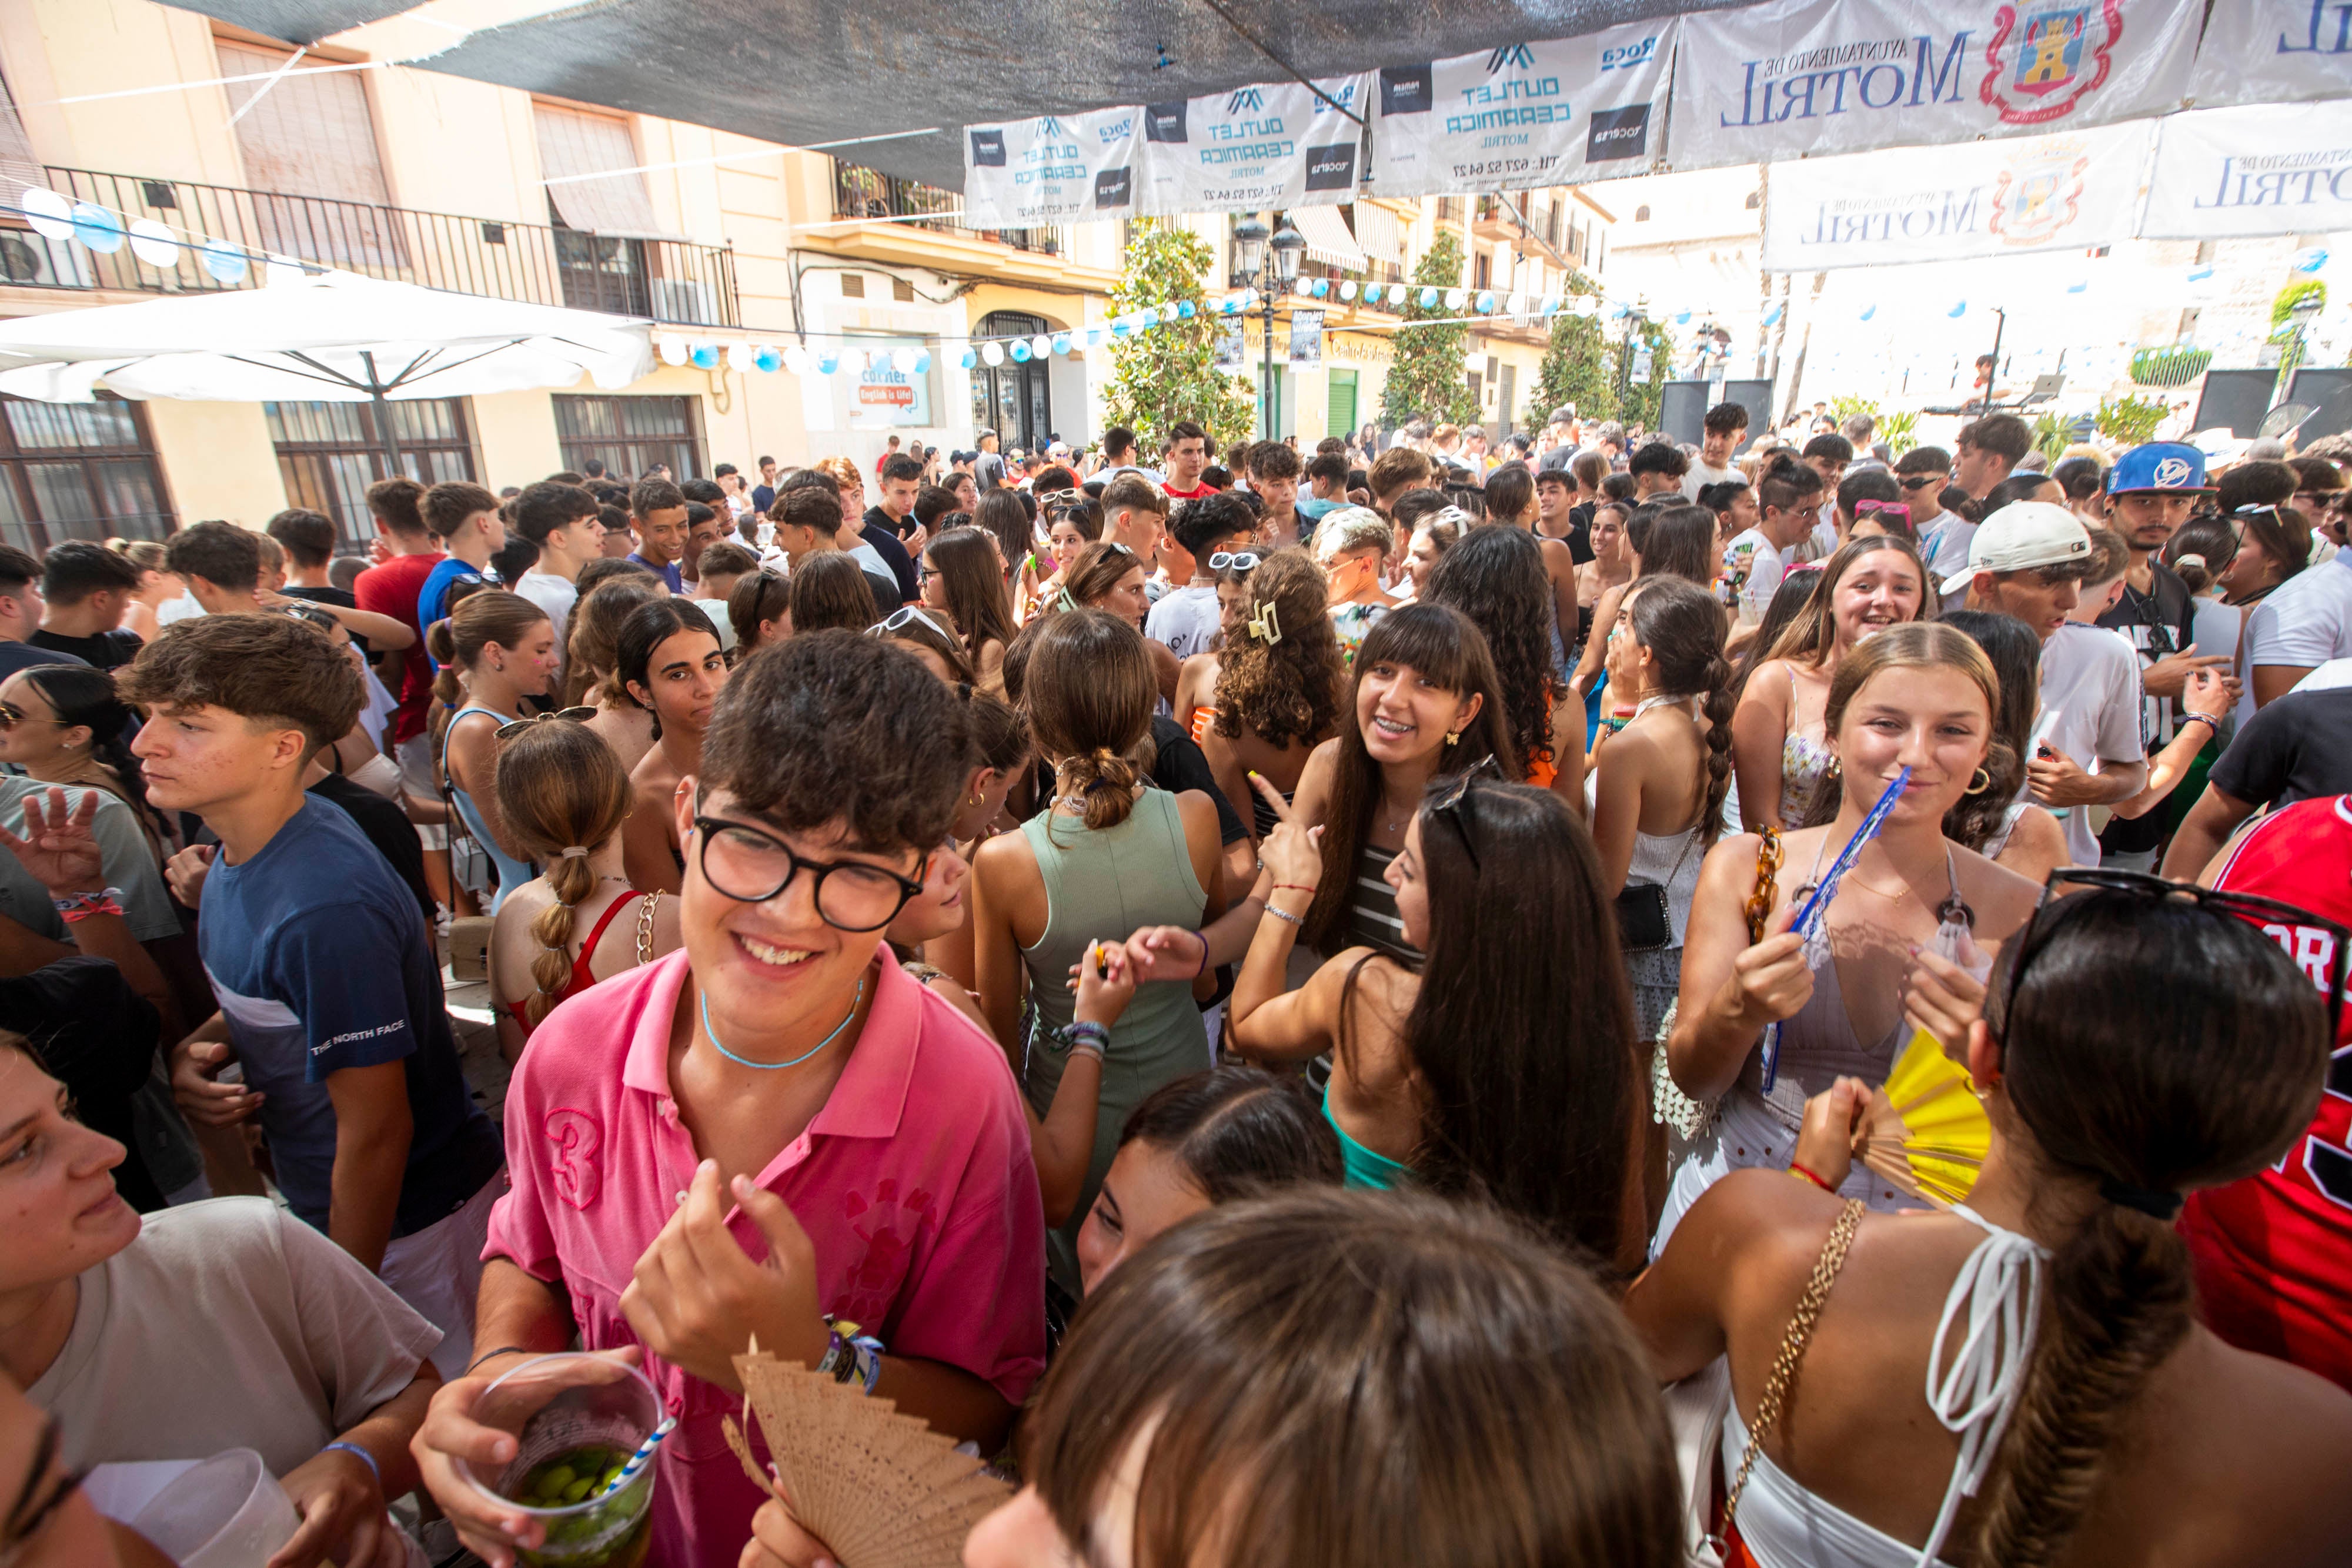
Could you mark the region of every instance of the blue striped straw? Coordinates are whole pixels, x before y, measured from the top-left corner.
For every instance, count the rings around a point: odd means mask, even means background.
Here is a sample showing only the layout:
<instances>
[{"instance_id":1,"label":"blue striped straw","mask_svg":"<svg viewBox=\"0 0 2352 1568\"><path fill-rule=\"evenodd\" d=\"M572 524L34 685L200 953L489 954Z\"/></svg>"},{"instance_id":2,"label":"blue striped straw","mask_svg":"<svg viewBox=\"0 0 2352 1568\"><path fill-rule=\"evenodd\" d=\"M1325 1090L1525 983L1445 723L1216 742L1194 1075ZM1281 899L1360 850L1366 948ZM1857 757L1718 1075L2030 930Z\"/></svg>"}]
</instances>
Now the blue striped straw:
<instances>
[{"instance_id":1,"label":"blue striped straw","mask_svg":"<svg viewBox=\"0 0 2352 1568\"><path fill-rule=\"evenodd\" d=\"M675 1417L665 1417L653 1432L647 1437L600 1496L608 1496L625 1487L646 1464L662 1441L677 1426Z\"/></svg>"}]
</instances>

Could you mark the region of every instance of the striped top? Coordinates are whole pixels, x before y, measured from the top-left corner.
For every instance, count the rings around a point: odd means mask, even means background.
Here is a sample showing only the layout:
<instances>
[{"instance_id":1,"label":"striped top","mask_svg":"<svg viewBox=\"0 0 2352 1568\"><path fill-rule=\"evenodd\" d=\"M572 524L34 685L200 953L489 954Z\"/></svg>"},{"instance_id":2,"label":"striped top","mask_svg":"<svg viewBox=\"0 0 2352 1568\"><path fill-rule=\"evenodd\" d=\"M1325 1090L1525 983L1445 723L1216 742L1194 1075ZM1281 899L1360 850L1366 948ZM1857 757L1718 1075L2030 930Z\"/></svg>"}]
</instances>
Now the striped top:
<instances>
[{"instance_id":1,"label":"striped top","mask_svg":"<svg viewBox=\"0 0 2352 1568\"><path fill-rule=\"evenodd\" d=\"M1368 843L1360 848L1345 915L1345 929L1349 944L1372 946L1377 951L1417 963L1423 955L1405 940L1393 891L1383 876L1396 854Z\"/></svg>"}]
</instances>

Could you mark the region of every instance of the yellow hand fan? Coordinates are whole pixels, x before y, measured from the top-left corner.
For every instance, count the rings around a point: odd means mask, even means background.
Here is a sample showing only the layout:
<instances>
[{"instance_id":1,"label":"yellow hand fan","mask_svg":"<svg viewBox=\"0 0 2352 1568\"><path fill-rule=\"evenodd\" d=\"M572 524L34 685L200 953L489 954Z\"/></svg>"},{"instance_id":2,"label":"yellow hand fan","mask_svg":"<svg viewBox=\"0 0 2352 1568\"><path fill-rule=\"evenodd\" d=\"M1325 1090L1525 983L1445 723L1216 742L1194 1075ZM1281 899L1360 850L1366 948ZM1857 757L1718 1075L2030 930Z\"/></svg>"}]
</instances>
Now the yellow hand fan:
<instances>
[{"instance_id":1,"label":"yellow hand fan","mask_svg":"<svg viewBox=\"0 0 2352 1568\"><path fill-rule=\"evenodd\" d=\"M1944 1207L1964 1201L1974 1186L1990 1147L1990 1121L1964 1068L1949 1060L1933 1034L1919 1029L1893 1067L1885 1082L1873 1092L1855 1142L1855 1154L1866 1166L1899 1190Z\"/></svg>"}]
</instances>

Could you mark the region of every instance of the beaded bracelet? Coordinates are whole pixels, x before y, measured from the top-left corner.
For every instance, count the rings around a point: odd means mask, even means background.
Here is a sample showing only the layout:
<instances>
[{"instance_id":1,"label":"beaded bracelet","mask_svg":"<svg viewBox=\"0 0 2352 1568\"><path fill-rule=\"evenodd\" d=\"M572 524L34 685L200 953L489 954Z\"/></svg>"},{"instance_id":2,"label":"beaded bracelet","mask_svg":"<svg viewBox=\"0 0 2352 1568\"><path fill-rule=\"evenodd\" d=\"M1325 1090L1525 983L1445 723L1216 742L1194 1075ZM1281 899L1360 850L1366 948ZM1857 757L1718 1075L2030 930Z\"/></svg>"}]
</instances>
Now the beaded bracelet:
<instances>
[{"instance_id":1,"label":"beaded bracelet","mask_svg":"<svg viewBox=\"0 0 2352 1568\"><path fill-rule=\"evenodd\" d=\"M1090 1055L1099 1062L1105 1059L1109 1038L1108 1029L1097 1021L1077 1020L1056 1030L1057 1037L1070 1055Z\"/></svg>"},{"instance_id":2,"label":"beaded bracelet","mask_svg":"<svg viewBox=\"0 0 2352 1568\"><path fill-rule=\"evenodd\" d=\"M1268 903L1264 909L1265 914L1273 915L1303 930L1304 922L1302 916L1294 915L1280 909Z\"/></svg>"}]
</instances>

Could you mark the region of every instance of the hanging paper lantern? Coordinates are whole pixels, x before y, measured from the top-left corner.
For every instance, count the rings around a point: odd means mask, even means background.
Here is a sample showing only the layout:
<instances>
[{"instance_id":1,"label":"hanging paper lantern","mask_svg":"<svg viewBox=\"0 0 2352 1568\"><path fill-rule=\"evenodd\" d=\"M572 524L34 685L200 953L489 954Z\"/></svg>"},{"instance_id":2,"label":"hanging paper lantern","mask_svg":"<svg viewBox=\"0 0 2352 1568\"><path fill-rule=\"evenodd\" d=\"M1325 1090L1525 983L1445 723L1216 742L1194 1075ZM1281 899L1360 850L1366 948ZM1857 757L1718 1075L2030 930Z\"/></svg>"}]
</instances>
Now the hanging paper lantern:
<instances>
[{"instance_id":1,"label":"hanging paper lantern","mask_svg":"<svg viewBox=\"0 0 2352 1568\"><path fill-rule=\"evenodd\" d=\"M72 207L64 197L43 186L27 186L24 192L20 205L35 231L47 238L57 240L68 239L73 235Z\"/></svg>"},{"instance_id":2,"label":"hanging paper lantern","mask_svg":"<svg viewBox=\"0 0 2352 1568\"><path fill-rule=\"evenodd\" d=\"M984 363L991 367L1001 366L1004 361L1005 352L1002 344L992 340L984 343L981 350L981 356Z\"/></svg>"},{"instance_id":3,"label":"hanging paper lantern","mask_svg":"<svg viewBox=\"0 0 2352 1568\"><path fill-rule=\"evenodd\" d=\"M1244 310L1254 308L1262 302L1262 297L1258 289L1253 287L1245 288L1242 294L1241 305Z\"/></svg>"},{"instance_id":4,"label":"hanging paper lantern","mask_svg":"<svg viewBox=\"0 0 2352 1568\"><path fill-rule=\"evenodd\" d=\"M960 367L967 371L974 368L978 361L978 355L972 347L967 345L959 352L958 362Z\"/></svg>"},{"instance_id":5,"label":"hanging paper lantern","mask_svg":"<svg viewBox=\"0 0 2352 1568\"><path fill-rule=\"evenodd\" d=\"M1328 298L1331 290L1331 285L1329 279L1318 278L1314 281L1313 289L1314 297L1319 299Z\"/></svg>"},{"instance_id":6,"label":"hanging paper lantern","mask_svg":"<svg viewBox=\"0 0 2352 1568\"><path fill-rule=\"evenodd\" d=\"M120 250L124 241L124 229L121 217L110 210L89 203L76 203L70 211L74 235L91 249L106 255Z\"/></svg>"},{"instance_id":7,"label":"hanging paper lantern","mask_svg":"<svg viewBox=\"0 0 2352 1568\"><path fill-rule=\"evenodd\" d=\"M1109 332L1114 339L1124 339L1131 334L1132 328L1127 317L1121 316L1113 318L1109 324Z\"/></svg>"},{"instance_id":8,"label":"hanging paper lantern","mask_svg":"<svg viewBox=\"0 0 2352 1568\"><path fill-rule=\"evenodd\" d=\"M2088 279L2079 279L2070 284L2065 290L2069 294L2079 294L2086 292L2088 285Z\"/></svg>"},{"instance_id":9,"label":"hanging paper lantern","mask_svg":"<svg viewBox=\"0 0 2352 1568\"><path fill-rule=\"evenodd\" d=\"M2191 282L2202 282L2211 279L2215 273L2215 267L2209 263L2190 268L2187 275L2188 280Z\"/></svg>"},{"instance_id":10,"label":"hanging paper lantern","mask_svg":"<svg viewBox=\"0 0 2352 1568\"><path fill-rule=\"evenodd\" d=\"M693 349L690 355L691 362L698 368L709 370L718 367L719 357L719 350L715 344L699 344Z\"/></svg>"},{"instance_id":11,"label":"hanging paper lantern","mask_svg":"<svg viewBox=\"0 0 2352 1568\"><path fill-rule=\"evenodd\" d=\"M913 372L919 374L927 373L931 367L933 356L929 350L916 351L914 357Z\"/></svg>"},{"instance_id":12,"label":"hanging paper lantern","mask_svg":"<svg viewBox=\"0 0 2352 1568\"><path fill-rule=\"evenodd\" d=\"M1459 287L1446 290L1444 298L1445 308L1450 310L1460 310L1465 307L1467 298L1466 291Z\"/></svg>"},{"instance_id":13,"label":"hanging paper lantern","mask_svg":"<svg viewBox=\"0 0 2352 1568\"><path fill-rule=\"evenodd\" d=\"M821 351L816 359L816 369L818 373L828 376L833 375L840 366L840 358L836 353Z\"/></svg>"},{"instance_id":14,"label":"hanging paper lantern","mask_svg":"<svg viewBox=\"0 0 2352 1568\"><path fill-rule=\"evenodd\" d=\"M157 269L174 269L180 262L181 246L175 235L168 226L153 219L140 219L131 224L129 233L131 247L138 259Z\"/></svg>"},{"instance_id":15,"label":"hanging paper lantern","mask_svg":"<svg viewBox=\"0 0 2352 1568\"><path fill-rule=\"evenodd\" d=\"M1878 307L1874 303L1864 308L1859 314L1859 319L1865 322L1874 319ZM1772 325L1778 319L1780 308L1776 304L1763 320L1763 324L1767 326Z\"/></svg>"},{"instance_id":16,"label":"hanging paper lantern","mask_svg":"<svg viewBox=\"0 0 2352 1568\"><path fill-rule=\"evenodd\" d=\"M2291 265L2295 271L2305 274L2316 273L2325 267L2329 258L2329 252L2323 246L2315 246L2299 250L2291 257Z\"/></svg>"},{"instance_id":17,"label":"hanging paper lantern","mask_svg":"<svg viewBox=\"0 0 2352 1568\"><path fill-rule=\"evenodd\" d=\"M812 358L805 347L795 344L786 349L782 357L785 369L791 373L800 375L807 373L811 367Z\"/></svg>"},{"instance_id":18,"label":"hanging paper lantern","mask_svg":"<svg viewBox=\"0 0 2352 1568\"><path fill-rule=\"evenodd\" d=\"M917 351L909 347L901 347L893 350L890 357L892 366L899 374L911 374L916 371Z\"/></svg>"},{"instance_id":19,"label":"hanging paper lantern","mask_svg":"<svg viewBox=\"0 0 2352 1568\"><path fill-rule=\"evenodd\" d=\"M1546 294L1540 300L1538 308L1540 314L1549 317L1562 309L1564 301L1561 296L1555 294Z\"/></svg>"},{"instance_id":20,"label":"hanging paper lantern","mask_svg":"<svg viewBox=\"0 0 2352 1568\"><path fill-rule=\"evenodd\" d=\"M199 248L199 257L206 272L217 281L233 286L243 280L248 272L248 260L239 248L227 241L215 238L205 240ZM684 347L681 342L680 349L682 363Z\"/></svg>"},{"instance_id":21,"label":"hanging paper lantern","mask_svg":"<svg viewBox=\"0 0 2352 1568\"><path fill-rule=\"evenodd\" d=\"M1692 319L1692 313L1689 309L1685 308L1677 312L1673 319L1676 325L1687 325Z\"/></svg>"},{"instance_id":22,"label":"hanging paper lantern","mask_svg":"<svg viewBox=\"0 0 2352 1568\"><path fill-rule=\"evenodd\" d=\"M1051 351L1056 355L1067 355L1072 350L1072 338L1068 332L1055 334L1051 341Z\"/></svg>"},{"instance_id":23,"label":"hanging paper lantern","mask_svg":"<svg viewBox=\"0 0 2352 1568\"><path fill-rule=\"evenodd\" d=\"M1358 286L1351 280L1344 280L1339 285L1338 293L1339 297L1344 303L1354 300L1358 292Z\"/></svg>"},{"instance_id":24,"label":"hanging paper lantern","mask_svg":"<svg viewBox=\"0 0 2352 1568\"><path fill-rule=\"evenodd\" d=\"M750 368L751 356L750 344L744 342L731 342L723 346L724 360L730 368L740 371Z\"/></svg>"},{"instance_id":25,"label":"hanging paper lantern","mask_svg":"<svg viewBox=\"0 0 2352 1568\"><path fill-rule=\"evenodd\" d=\"M853 348L845 348L838 355L838 362L841 369L847 373L854 375L862 373L866 364L866 356L864 350Z\"/></svg>"},{"instance_id":26,"label":"hanging paper lantern","mask_svg":"<svg viewBox=\"0 0 2352 1568\"><path fill-rule=\"evenodd\" d=\"M1032 357L1042 359L1050 355L1052 351L1052 340L1050 336L1041 333L1029 340L1027 346L1030 350Z\"/></svg>"},{"instance_id":27,"label":"hanging paper lantern","mask_svg":"<svg viewBox=\"0 0 2352 1568\"><path fill-rule=\"evenodd\" d=\"M782 354L772 345L760 345L753 356L753 363L761 372L773 373L780 369L783 361Z\"/></svg>"},{"instance_id":28,"label":"hanging paper lantern","mask_svg":"<svg viewBox=\"0 0 2352 1568\"><path fill-rule=\"evenodd\" d=\"M1034 356L1030 344L1024 340L1014 340L1009 350L1012 359L1017 363L1024 363L1030 361Z\"/></svg>"},{"instance_id":29,"label":"hanging paper lantern","mask_svg":"<svg viewBox=\"0 0 2352 1568\"><path fill-rule=\"evenodd\" d=\"M1964 315L1968 308L1967 301L1963 299L1955 303L1947 313L1949 318L1957 319Z\"/></svg>"},{"instance_id":30,"label":"hanging paper lantern","mask_svg":"<svg viewBox=\"0 0 2352 1568\"><path fill-rule=\"evenodd\" d=\"M1190 300L1179 300L1175 308L1176 315L1179 319L1192 319L1197 312L1195 303Z\"/></svg>"},{"instance_id":31,"label":"hanging paper lantern","mask_svg":"<svg viewBox=\"0 0 2352 1568\"><path fill-rule=\"evenodd\" d=\"M689 346L681 339L666 334L656 340L657 354L664 363L673 367L686 364L689 355ZM208 246L204 255L209 270L212 265L213 253Z\"/></svg>"},{"instance_id":32,"label":"hanging paper lantern","mask_svg":"<svg viewBox=\"0 0 2352 1568\"><path fill-rule=\"evenodd\" d=\"M1523 293L1514 292L1508 296L1506 307L1507 313L1515 316L1525 313L1527 300Z\"/></svg>"},{"instance_id":33,"label":"hanging paper lantern","mask_svg":"<svg viewBox=\"0 0 2352 1568\"><path fill-rule=\"evenodd\" d=\"M1136 313L1135 319L1138 329L1150 329L1157 327L1161 319L1161 313L1155 308L1146 308Z\"/></svg>"},{"instance_id":34,"label":"hanging paper lantern","mask_svg":"<svg viewBox=\"0 0 2352 1568\"><path fill-rule=\"evenodd\" d=\"M1475 298L1475 308L1480 314L1492 314L1496 308L1496 296L1490 291L1481 291Z\"/></svg>"},{"instance_id":35,"label":"hanging paper lantern","mask_svg":"<svg viewBox=\"0 0 2352 1568\"><path fill-rule=\"evenodd\" d=\"M1419 299L1420 307L1424 309L1436 308L1440 296L1440 291L1433 286L1423 287L1420 293Z\"/></svg>"}]
</instances>

